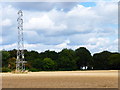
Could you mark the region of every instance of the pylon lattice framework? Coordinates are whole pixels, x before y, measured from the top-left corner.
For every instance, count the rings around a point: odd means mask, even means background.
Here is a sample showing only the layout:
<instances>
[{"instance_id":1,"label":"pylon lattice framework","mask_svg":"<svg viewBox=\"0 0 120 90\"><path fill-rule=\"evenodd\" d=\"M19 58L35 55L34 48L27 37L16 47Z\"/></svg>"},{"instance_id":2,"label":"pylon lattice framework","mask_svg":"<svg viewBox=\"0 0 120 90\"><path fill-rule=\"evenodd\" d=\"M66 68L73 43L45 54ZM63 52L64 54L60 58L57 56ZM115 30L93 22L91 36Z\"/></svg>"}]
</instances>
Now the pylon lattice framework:
<instances>
[{"instance_id":1,"label":"pylon lattice framework","mask_svg":"<svg viewBox=\"0 0 120 90\"><path fill-rule=\"evenodd\" d=\"M18 46L17 55L16 66L16 70L19 71L24 71L25 69L25 63L26 63L28 62L24 61L24 44L23 31L23 18L22 20L23 13L20 9L18 12L18 20L17 18L18 26Z\"/></svg>"}]
</instances>

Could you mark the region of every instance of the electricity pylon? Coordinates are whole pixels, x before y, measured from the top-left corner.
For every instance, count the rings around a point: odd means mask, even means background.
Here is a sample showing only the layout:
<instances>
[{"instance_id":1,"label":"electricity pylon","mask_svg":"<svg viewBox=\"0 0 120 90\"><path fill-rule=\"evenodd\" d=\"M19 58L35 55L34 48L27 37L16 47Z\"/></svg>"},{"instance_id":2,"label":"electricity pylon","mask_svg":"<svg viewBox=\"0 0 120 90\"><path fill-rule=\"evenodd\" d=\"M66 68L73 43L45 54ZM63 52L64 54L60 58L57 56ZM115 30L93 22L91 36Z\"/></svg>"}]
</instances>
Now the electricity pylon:
<instances>
[{"instance_id":1,"label":"electricity pylon","mask_svg":"<svg viewBox=\"0 0 120 90\"><path fill-rule=\"evenodd\" d=\"M16 66L16 71L20 71L21 72L25 71L25 63L27 63L24 59L24 44L23 31L23 20L22 15L23 17L23 13L20 9L18 12L18 19L17 20L18 24L18 28L17 26L18 30L18 43L17 47L18 45L17 49L17 53Z\"/></svg>"}]
</instances>

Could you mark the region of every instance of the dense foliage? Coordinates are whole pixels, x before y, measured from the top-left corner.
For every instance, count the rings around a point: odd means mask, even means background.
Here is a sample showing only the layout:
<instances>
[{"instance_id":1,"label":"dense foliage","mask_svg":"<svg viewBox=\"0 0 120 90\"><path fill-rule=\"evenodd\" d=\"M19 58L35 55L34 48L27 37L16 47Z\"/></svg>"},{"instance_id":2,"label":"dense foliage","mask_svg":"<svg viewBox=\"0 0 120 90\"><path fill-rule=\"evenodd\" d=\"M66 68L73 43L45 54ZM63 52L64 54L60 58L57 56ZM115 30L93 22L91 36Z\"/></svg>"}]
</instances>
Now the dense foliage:
<instances>
[{"instance_id":1,"label":"dense foliage","mask_svg":"<svg viewBox=\"0 0 120 90\"><path fill-rule=\"evenodd\" d=\"M30 71L54 71L76 70L83 70L83 68L89 70L93 69L96 70L112 70L110 69L119 70L120 68L120 53L114 53L106 51L105 51L98 53L93 54L93 57L91 54L89 50L84 47L81 47L75 50L69 49L63 49L63 50L59 52L51 51L48 50L44 52L39 53L36 51L30 51L24 50L25 54L25 60L27 61L26 68L27 69ZM6 50L0 51L2 54L2 71L5 72L11 71L16 69L15 68L16 54L17 50L13 49L15 50L5 51Z\"/></svg>"}]
</instances>

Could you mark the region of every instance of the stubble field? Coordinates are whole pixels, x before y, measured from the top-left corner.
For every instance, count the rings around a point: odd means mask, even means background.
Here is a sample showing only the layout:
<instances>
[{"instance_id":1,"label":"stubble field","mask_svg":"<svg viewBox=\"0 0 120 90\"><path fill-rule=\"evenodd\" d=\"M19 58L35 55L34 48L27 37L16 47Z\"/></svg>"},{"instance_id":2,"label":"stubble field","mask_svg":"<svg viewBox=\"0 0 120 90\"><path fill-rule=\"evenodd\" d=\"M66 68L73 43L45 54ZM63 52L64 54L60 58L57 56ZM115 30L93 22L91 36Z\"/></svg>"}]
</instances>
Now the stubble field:
<instances>
[{"instance_id":1,"label":"stubble field","mask_svg":"<svg viewBox=\"0 0 120 90\"><path fill-rule=\"evenodd\" d=\"M30 72L27 74L18 74L6 73L2 73L2 87L5 88L117 88L118 86L118 71L111 71L108 70L104 71L64 71L48 72Z\"/></svg>"}]
</instances>

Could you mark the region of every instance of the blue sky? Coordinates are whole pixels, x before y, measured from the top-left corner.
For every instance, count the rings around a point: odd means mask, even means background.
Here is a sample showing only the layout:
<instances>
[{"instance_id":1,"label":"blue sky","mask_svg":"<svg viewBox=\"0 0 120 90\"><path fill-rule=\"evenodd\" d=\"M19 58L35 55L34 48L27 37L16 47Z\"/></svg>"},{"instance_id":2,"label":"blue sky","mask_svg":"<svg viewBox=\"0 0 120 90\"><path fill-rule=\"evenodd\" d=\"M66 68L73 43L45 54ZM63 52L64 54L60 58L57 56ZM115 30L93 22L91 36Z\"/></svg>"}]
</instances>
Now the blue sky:
<instances>
[{"instance_id":1,"label":"blue sky","mask_svg":"<svg viewBox=\"0 0 120 90\"><path fill-rule=\"evenodd\" d=\"M81 2L80 5L82 5L86 7L92 7L96 6L96 3L94 2Z\"/></svg>"},{"instance_id":2,"label":"blue sky","mask_svg":"<svg viewBox=\"0 0 120 90\"><path fill-rule=\"evenodd\" d=\"M16 48L17 48L17 22L16 20L18 16L17 15L18 10L22 10L24 14L24 37L25 49L31 50L35 50L39 52L47 50L52 50L59 51L65 48L75 49L79 47L85 47L91 51L91 53L99 52L105 50L114 51L118 51L118 22L118 18L117 14L118 12L118 8L117 3L113 2L61 2L63 3L57 2L33 2L35 3L27 2L20 2L22 3L14 2L4 3L2 5L2 23L0 23L1 26L2 24L2 34L0 42L2 42L1 46L2 46L0 49L4 49L9 50Z\"/></svg>"}]
</instances>

